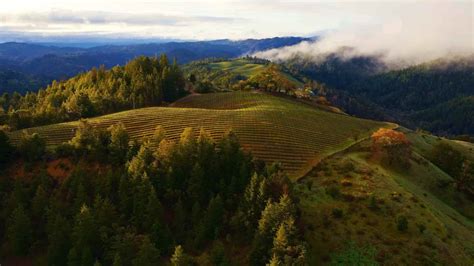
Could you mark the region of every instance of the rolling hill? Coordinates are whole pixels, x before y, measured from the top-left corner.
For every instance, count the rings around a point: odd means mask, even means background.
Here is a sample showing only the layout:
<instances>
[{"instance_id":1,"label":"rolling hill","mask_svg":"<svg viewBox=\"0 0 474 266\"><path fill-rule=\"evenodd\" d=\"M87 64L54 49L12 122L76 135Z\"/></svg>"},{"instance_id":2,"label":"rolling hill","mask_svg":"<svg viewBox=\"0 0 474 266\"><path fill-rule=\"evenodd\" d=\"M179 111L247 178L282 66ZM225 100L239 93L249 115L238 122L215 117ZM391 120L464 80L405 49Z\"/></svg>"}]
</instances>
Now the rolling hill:
<instances>
[{"instance_id":1,"label":"rolling hill","mask_svg":"<svg viewBox=\"0 0 474 266\"><path fill-rule=\"evenodd\" d=\"M382 265L431 265L439 263L443 265L471 265L474 257L474 224L472 220L474 213L472 202L453 187L439 187L443 181L453 181L452 177L446 174L427 159L431 150L438 142L446 143L461 151L466 157L473 157L474 145L466 142L457 142L403 129L414 147L409 169L395 169L382 164L370 156L370 141L364 141L346 150L326 158L296 184L301 203L302 217L305 227L305 237L309 244L312 256L311 265L327 264L334 253L347 247L347 243L351 241L357 246L372 250L375 259ZM397 224L400 217L405 217L408 223L406 231L397 230Z\"/></svg>"},{"instance_id":2,"label":"rolling hill","mask_svg":"<svg viewBox=\"0 0 474 266\"><path fill-rule=\"evenodd\" d=\"M89 69L103 65L108 68L118 65L124 65L128 61L138 56L153 56L165 53L171 58L176 58L179 63L187 63L194 60L200 60L206 58L232 58L264 50L296 44L307 39L296 37L281 37L283 38L252 39L236 41L228 40L201 41L195 42L174 42L119 45L106 45L87 48L67 47L58 47L45 45L13 42L0 44L0 71L14 71L20 73L25 79L17 82L27 85L23 87L10 85L18 75L0 78L0 93L17 91L23 93L29 90L35 91L54 80L66 79ZM30 84L32 78L43 81L37 87Z\"/></svg>"},{"instance_id":3,"label":"rolling hill","mask_svg":"<svg viewBox=\"0 0 474 266\"><path fill-rule=\"evenodd\" d=\"M191 95L178 101L171 107L154 107L131 110L94 118L87 120L96 127L105 128L122 121L133 139L151 135L158 124L163 126L169 138L177 139L185 127L192 127L196 129L202 127L209 131L215 139L219 139L227 130L231 129L235 131L245 149L249 150L259 159L269 162L281 162L283 166L293 177L297 177L305 173L318 160L332 153L348 147L380 127L393 127L392 124L384 123L361 119L322 110L293 101L265 94L246 92L234 92L199 95ZM60 144L69 140L74 136L78 121L26 129L30 133L36 132L46 139L48 145L52 146ZM9 134L13 143L18 143L23 131L16 131Z\"/></svg>"},{"instance_id":4,"label":"rolling hill","mask_svg":"<svg viewBox=\"0 0 474 266\"><path fill-rule=\"evenodd\" d=\"M444 58L398 69L390 69L380 58L374 57L362 56L346 59L338 54L330 54L323 60L316 62L310 59L296 57L284 63L296 73L301 73L314 80L325 83L330 89L328 99L335 105L354 115L371 119L390 120L411 128L420 128L441 135L449 136L466 134L472 135L474 131L474 108L473 101L474 89L472 85L474 81L474 60L472 55L464 57Z\"/></svg>"}]
</instances>

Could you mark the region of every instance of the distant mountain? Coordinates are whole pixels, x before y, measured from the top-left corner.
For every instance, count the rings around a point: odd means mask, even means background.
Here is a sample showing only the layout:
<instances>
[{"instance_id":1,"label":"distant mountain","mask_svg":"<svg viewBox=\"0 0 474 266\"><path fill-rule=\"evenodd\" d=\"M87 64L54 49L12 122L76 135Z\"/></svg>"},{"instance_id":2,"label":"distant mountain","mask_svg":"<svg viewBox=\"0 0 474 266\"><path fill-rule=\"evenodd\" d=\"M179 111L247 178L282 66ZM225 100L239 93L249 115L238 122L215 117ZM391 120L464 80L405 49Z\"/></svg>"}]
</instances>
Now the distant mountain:
<instances>
[{"instance_id":1,"label":"distant mountain","mask_svg":"<svg viewBox=\"0 0 474 266\"><path fill-rule=\"evenodd\" d=\"M73 76L80 72L86 71L93 67L103 65L108 68L117 65L122 65L134 58L141 55L150 56L159 55L165 53L171 58L176 58L180 64L196 60L213 57L218 58L231 58L264 50L296 44L309 39L297 37L278 37L276 38L239 40L241 41L223 40L188 42L179 42L157 43L126 45L107 45L88 48L50 46L34 44L13 42L0 44L0 71L7 73L17 73L10 78L7 74L0 77L0 93L5 92L35 90L39 89L36 84L43 86L56 79L65 79ZM16 86L7 86L12 83L11 79L17 79L19 74L23 75L27 79L18 83L23 84L35 84L20 88ZM28 79L46 81L38 83L33 82Z\"/></svg>"}]
</instances>

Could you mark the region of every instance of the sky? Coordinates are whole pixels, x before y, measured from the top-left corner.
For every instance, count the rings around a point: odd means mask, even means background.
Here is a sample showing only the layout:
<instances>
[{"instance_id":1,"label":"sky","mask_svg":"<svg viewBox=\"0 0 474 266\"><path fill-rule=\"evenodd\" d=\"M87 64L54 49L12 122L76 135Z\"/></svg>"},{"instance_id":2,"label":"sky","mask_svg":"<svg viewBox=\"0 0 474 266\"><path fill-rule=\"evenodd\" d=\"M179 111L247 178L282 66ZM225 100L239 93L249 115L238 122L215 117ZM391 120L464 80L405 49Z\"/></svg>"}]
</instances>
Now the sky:
<instances>
[{"instance_id":1,"label":"sky","mask_svg":"<svg viewBox=\"0 0 474 266\"><path fill-rule=\"evenodd\" d=\"M232 39L261 38L277 36L311 36L346 28L381 26L388 18L402 18L404 12L420 1L399 0L395 1L361 1L355 0L335 1L247 0L186 1L146 0L16 0L12 1L0 0L0 38L6 39L12 36L96 36L126 38L159 38L204 40L228 38ZM460 9L472 19L472 1L457 2ZM421 1L425 7L425 12L434 12L439 2Z\"/></svg>"},{"instance_id":2,"label":"sky","mask_svg":"<svg viewBox=\"0 0 474 266\"><path fill-rule=\"evenodd\" d=\"M420 63L441 58L454 58L474 55L474 5L472 1L387 1L378 3L360 2L356 6L346 2L342 4L347 12L350 23L343 23L337 28L326 32L321 39L315 42L304 42L294 46L257 53L256 56L274 60L285 60L301 53L306 58L311 57L315 60L322 60L327 55L335 52L346 58L363 55L378 56L391 66L396 67ZM357 18L356 24L351 22ZM352 49L343 49L349 47Z\"/></svg>"}]
</instances>

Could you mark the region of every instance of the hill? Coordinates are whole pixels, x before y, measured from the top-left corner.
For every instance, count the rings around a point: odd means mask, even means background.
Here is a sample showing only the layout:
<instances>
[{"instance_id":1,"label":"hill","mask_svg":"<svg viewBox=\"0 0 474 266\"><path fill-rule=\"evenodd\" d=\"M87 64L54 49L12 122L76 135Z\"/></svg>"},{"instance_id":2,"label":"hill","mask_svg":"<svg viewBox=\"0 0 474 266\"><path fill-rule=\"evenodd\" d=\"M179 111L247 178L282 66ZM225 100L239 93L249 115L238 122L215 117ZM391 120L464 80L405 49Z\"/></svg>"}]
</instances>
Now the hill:
<instances>
[{"instance_id":1,"label":"hill","mask_svg":"<svg viewBox=\"0 0 474 266\"><path fill-rule=\"evenodd\" d=\"M153 56L165 53L171 58L175 58L181 63L187 63L194 60L200 60L206 58L232 58L258 51L296 44L306 39L305 38L293 37L281 37L283 38L252 39L236 41L226 40L191 42L173 42L125 45L106 45L88 48L66 47L61 47L24 43L6 43L0 44L0 71L17 71L26 77L33 76L38 79L47 81L39 84L42 86L54 80L66 79L89 69L103 65L108 69L117 65L124 65L128 61L138 56ZM0 93L17 91L23 93L30 90L35 91L41 87L27 86L22 88L5 86L12 82L8 79L0 85ZM14 79L19 75L10 77ZM27 84L27 81L19 81Z\"/></svg>"},{"instance_id":2,"label":"hill","mask_svg":"<svg viewBox=\"0 0 474 266\"><path fill-rule=\"evenodd\" d=\"M283 166L292 176L296 177L302 174L320 159L332 153L348 147L357 141L369 135L373 130L384 126L391 127L392 125L325 111L289 100L261 93L240 92L191 95L178 101L171 107L154 107L132 110L94 118L88 120L94 127L106 128L119 122L123 122L131 137L137 139L144 136L152 135L156 126L161 125L166 131L167 136L172 139L177 139L185 127L192 127L197 129L202 127L209 131L214 138L219 139L228 129L233 129L241 141L242 146L253 153L257 158L269 162L281 162ZM69 140L74 136L78 122L65 123L26 129L30 133L36 132L46 139L47 144L52 146L60 144ZM15 131L10 134L13 143L18 143L23 131Z\"/></svg>"},{"instance_id":3,"label":"hill","mask_svg":"<svg viewBox=\"0 0 474 266\"><path fill-rule=\"evenodd\" d=\"M442 59L400 69L391 70L378 58L361 56L348 59L333 54L318 62L302 58L295 58L287 62L288 67L298 73L302 73L315 80L327 84L332 90L329 94L333 104L352 114L363 117L375 119L391 120L412 128L421 128L442 135L449 135L474 134L473 105L472 98L474 91L472 84L474 84L474 61L472 57L446 59Z\"/></svg>"},{"instance_id":4,"label":"hill","mask_svg":"<svg viewBox=\"0 0 474 266\"><path fill-rule=\"evenodd\" d=\"M451 186L443 186L439 184L452 182L453 178L441 170L430 161L430 152L439 143L443 142L456 148L472 159L474 145L467 143L453 141L402 129L407 135L413 146L414 151L410 160L411 167L402 169L389 166L372 157L370 151L370 142L364 141L342 152L333 155L325 159L297 183L297 190L301 200L302 218L305 228L305 237L311 248L309 253L313 254L311 263L315 265L327 263L333 258L334 254L348 248L351 252L360 252L365 256L372 254L374 259L382 265L420 265L433 264L470 265L474 258L474 224L472 220L474 212L471 200ZM401 219L407 222L407 227L400 227ZM351 240L354 246L347 245Z\"/></svg>"},{"instance_id":5,"label":"hill","mask_svg":"<svg viewBox=\"0 0 474 266\"><path fill-rule=\"evenodd\" d=\"M293 91L298 88L303 88L304 82L299 76L294 73L290 73L284 66L274 64L267 60L249 57L245 57L231 60L223 59L209 59L192 62L183 66L183 71L191 78L197 80L193 83L197 92L223 91L236 90L262 90L276 92L288 92Z\"/></svg>"}]
</instances>

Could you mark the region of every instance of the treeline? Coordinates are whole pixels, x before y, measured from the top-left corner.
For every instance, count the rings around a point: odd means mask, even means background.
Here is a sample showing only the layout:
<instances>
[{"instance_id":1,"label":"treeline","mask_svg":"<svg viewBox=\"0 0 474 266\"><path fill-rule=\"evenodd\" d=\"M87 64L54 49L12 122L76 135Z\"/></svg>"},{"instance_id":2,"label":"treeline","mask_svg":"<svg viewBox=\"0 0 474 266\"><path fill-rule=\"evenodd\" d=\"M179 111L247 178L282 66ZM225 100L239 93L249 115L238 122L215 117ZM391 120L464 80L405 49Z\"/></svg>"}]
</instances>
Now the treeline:
<instances>
[{"instance_id":1,"label":"treeline","mask_svg":"<svg viewBox=\"0 0 474 266\"><path fill-rule=\"evenodd\" d=\"M440 168L448 174L453 178L453 182L446 182L438 185L442 187L452 185L458 190L464 193L473 200L474 198L474 160L471 158L465 156L459 151L455 149L450 145L446 143L441 142L435 146L430 156L433 162Z\"/></svg>"},{"instance_id":2,"label":"treeline","mask_svg":"<svg viewBox=\"0 0 474 266\"><path fill-rule=\"evenodd\" d=\"M35 264L62 265L159 265L170 261L172 265L228 265L235 260L252 265L306 265L306 248L298 228L299 214L291 183L277 164L266 166L243 151L235 134L231 130L216 142L203 130L196 134L191 128L185 129L177 142L169 140L161 127L157 128L154 135L139 142L130 140L123 124L114 125L107 130L96 129L86 122L82 122L72 140L48 152L39 134L23 136L18 148L11 147L5 134L0 131L1 161L7 165L21 158L29 172L35 173L29 178L0 178L0 199L2 203L0 214L0 232L3 258L14 256L32 257ZM71 161L72 170L65 164L64 169L71 172L63 179L52 179L45 170L50 159Z\"/></svg>"},{"instance_id":3,"label":"treeline","mask_svg":"<svg viewBox=\"0 0 474 266\"><path fill-rule=\"evenodd\" d=\"M398 70L388 71L385 65L376 58L364 57L356 57L344 60L336 55L332 55L319 62L297 58L289 61L288 65L293 71L305 74L309 77L326 84L333 90L334 102L350 113L365 117L383 119L389 117L400 123L413 128L421 128L438 134L449 135L474 134L474 120L472 98L474 94L474 58L468 58L448 60L439 60ZM341 98L350 98L350 101L341 101ZM366 110L361 109L364 105Z\"/></svg>"},{"instance_id":4,"label":"treeline","mask_svg":"<svg viewBox=\"0 0 474 266\"><path fill-rule=\"evenodd\" d=\"M12 129L19 129L34 126L73 120L111 113L122 110L158 105L164 102L171 102L184 95L185 80L176 62L170 64L165 54L158 57L138 57L123 66L116 66L107 71L104 67L94 68L88 72L79 75L66 81L54 82L45 89L41 89L37 93L29 92L23 96L17 93L11 94L5 93L0 98L0 124L6 125Z\"/></svg>"}]
</instances>

